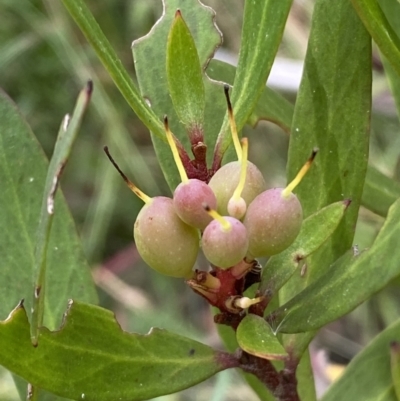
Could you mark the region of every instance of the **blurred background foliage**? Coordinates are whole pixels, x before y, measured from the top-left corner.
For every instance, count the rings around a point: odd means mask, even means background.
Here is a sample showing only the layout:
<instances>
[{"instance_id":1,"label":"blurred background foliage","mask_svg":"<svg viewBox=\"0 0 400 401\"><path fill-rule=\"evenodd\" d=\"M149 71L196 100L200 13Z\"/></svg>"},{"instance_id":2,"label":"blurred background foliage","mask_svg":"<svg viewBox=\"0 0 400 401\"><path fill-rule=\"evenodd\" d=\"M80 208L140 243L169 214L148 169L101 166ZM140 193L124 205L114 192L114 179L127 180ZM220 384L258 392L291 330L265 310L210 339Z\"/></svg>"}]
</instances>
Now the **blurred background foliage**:
<instances>
[{"instance_id":1,"label":"blurred background foliage","mask_svg":"<svg viewBox=\"0 0 400 401\"><path fill-rule=\"evenodd\" d=\"M89 78L93 79L95 88L92 102L63 177L62 188L69 204L98 288L102 305L113 310L124 329L145 333L153 325L193 337L212 345L220 345L208 306L179 280L161 276L145 266L135 250L132 238L132 226L142 202L132 195L110 165L103 153L103 145L108 145L121 166L140 188L151 195L170 194L154 154L148 131L131 111L60 2L52 0L0 0L0 86L13 98L38 138L47 156L51 154L60 122L65 113L69 112L81 87ZM398 280L348 316L324 328L314 342L312 355L317 384L322 391L336 373L329 361L345 364L375 335L400 315L400 301L397 296L400 284ZM128 70L134 77L134 66L131 50L132 41L146 34L162 13L162 0L101 1L87 0L88 5ZM399 157L400 147L399 122L378 53L374 49L374 76L370 163L389 177L400 177ZM305 55L314 0L294 0L277 60L268 83L294 102L301 76L302 62ZM255 130L247 126L245 135L250 137L250 157L262 170L269 185L284 185L288 135L270 123L261 122ZM256 396L239 378L238 372L226 371L204 383L182 393L160 398L167 400L255 400ZM224 35L224 45L216 56L234 64L239 50L243 2L228 0L203 0L217 12L217 24ZM361 249L370 245L383 222L382 218L362 207L355 240ZM0 370L0 400L17 400L12 379L4 370ZM315 350L323 348L325 355Z\"/></svg>"}]
</instances>

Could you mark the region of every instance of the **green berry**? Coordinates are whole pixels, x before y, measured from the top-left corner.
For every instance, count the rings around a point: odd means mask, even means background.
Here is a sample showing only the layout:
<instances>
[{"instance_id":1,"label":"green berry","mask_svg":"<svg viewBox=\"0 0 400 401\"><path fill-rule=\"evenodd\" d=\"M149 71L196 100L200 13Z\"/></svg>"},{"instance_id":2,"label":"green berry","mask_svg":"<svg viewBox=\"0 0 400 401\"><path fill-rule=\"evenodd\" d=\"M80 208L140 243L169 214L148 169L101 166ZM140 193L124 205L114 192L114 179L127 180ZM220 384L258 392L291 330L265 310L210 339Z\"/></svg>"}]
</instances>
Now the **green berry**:
<instances>
[{"instance_id":1,"label":"green berry","mask_svg":"<svg viewBox=\"0 0 400 401\"><path fill-rule=\"evenodd\" d=\"M286 196L282 196L283 188L274 188L263 192L254 199L248 206L246 214L243 223L247 229L249 240L249 245L248 256L254 258L266 256L271 256L280 253L291 245L299 233L303 218L302 207L297 197L292 193Z\"/></svg>"},{"instance_id":2,"label":"green berry","mask_svg":"<svg viewBox=\"0 0 400 401\"><path fill-rule=\"evenodd\" d=\"M155 197L142 208L134 225L134 236L137 249L143 260L152 268L160 273L168 276L189 278L192 274L192 269L196 260L199 248L199 235L197 230L183 222L177 215L174 208L172 199L165 197Z\"/></svg>"},{"instance_id":3,"label":"green berry","mask_svg":"<svg viewBox=\"0 0 400 401\"><path fill-rule=\"evenodd\" d=\"M228 208L228 204L234 193L234 192L238 185L241 171L241 162L235 161L226 164L216 171L209 183L210 186L217 198L217 209L218 213L224 216L229 214ZM259 169L252 162L247 162L247 167L245 184L241 194L241 196L248 206L254 198L266 189L266 183Z\"/></svg>"}]
</instances>

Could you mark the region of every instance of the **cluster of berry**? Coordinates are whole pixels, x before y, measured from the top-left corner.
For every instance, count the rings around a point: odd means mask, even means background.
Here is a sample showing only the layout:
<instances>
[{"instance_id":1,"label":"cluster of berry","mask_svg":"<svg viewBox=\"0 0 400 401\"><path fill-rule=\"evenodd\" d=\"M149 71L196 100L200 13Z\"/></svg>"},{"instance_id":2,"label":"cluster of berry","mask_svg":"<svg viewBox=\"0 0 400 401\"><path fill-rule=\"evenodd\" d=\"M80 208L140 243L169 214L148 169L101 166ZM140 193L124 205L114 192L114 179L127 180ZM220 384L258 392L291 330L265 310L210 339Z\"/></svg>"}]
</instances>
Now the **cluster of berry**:
<instances>
[{"instance_id":1,"label":"cluster of berry","mask_svg":"<svg viewBox=\"0 0 400 401\"><path fill-rule=\"evenodd\" d=\"M264 178L258 168L248 160L248 138L239 139L229 97L229 88L225 87L231 131L238 160L224 165L213 175L208 184L198 179L189 179L183 165L172 133L169 128L167 116L164 120L166 135L181 177L181 182L175 190L172 199L162 196L151 198L138 189L123 173L105 148L106 153L129 187L145 204L137 217L134 227L134 236L137 249L144 261L151 267L162 274L189 279L193 277L193 269L200 247L212 266L222 269L233 268L244 261L249 266L255 258L274 255L281 252L291 245L299 233L303 217L301 204L292 191L308 170L316 154L316 149L293 181L285 188L266 189Z\"/></svg>"}]
</instances>

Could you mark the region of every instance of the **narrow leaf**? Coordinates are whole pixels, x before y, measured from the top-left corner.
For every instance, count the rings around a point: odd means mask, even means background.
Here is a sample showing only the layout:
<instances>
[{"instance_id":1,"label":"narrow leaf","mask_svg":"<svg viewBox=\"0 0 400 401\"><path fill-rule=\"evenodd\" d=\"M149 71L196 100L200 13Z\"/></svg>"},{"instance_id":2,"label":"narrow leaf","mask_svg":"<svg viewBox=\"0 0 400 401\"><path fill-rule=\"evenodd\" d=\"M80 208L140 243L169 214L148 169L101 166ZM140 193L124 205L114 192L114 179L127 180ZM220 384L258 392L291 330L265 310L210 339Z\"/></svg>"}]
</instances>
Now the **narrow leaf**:
<instances>
[{"instance_id":1,"label":"narrow leaf","mask_svg":"<svg viewBox=\"0 0 400 401\"><path fill-rule=\"evenodd\" d=\"M35 280L34 296L32 312L32 318L31 335L33 344L37 345L38 335L38 329L43 323L45 299L45 288L47 264L47 256L48 246L55 209L55 197L59 184L60 177L70 154L84 115L90 100L93 88L91 82L89 82L79 95L72 117L66 116L60 128L52 158L48 168L43 197L39 225L37 231L37 239L35 253L35 267L34 272Z\"/></svg>"},{"instance_id":2,"label":"narrow leaf","mask_svg":"<svg viewBox=\"0 0 400 401\"><path fill-rule=\"evenodd\" d=\"M368 158L372 76L371 69L371 38L348 0L317 0L314 7L312 22L302 80L296 102L289 147L289 159L287 173L289 182L303 164L312 147L317 146L320 150L318 157L308 175L299 186L296 192L302 204L305 217L329 204L345 198L352 199L352 204L335 232L321 248L307 259L305 276L294 275L279 293L280 305L284 304L309 285L330 270L332 264L351 247L353 240L364 183ZM281 337L285 347L290 346L296 356L300 357L316 333L314 330L307 333Z\"/></svg>"},{"instance_id":3,"label":"narrow leaf","mask_svg":"<svg viewBox=\"0 0 400 401\"><path fill-rule=\"evenodd\" d=\"M280 332L291 333L303 332L317 329L349 312L383 288L394 278L400 274L400 265L396 257L393 257L393 250L397 249L400 232L400 199L390 209L386 221L371 248L358 255L350 251L339 259L322 277L312 283L304 290L273 313L273 318Z\"/></svg>"},{"instance_id":4,"label":"narrow leaf","mask_svg":"<svg viewBox=\"0 0 400 401\"><path fill-rule=\"evenodd\" d=\"M41 148L30 129L11 101L5 94L0 92L0 180L2 187L0 194L0 222L2 227L8 227L0 235L0 283L3 283L0 295L0 319L4 318L20 298L25 298L28 310L32 307L33 275L35 260L35 245L37 241L37 231L41 210L41 205L48 164ZM61 192L59 190L56 198L57 212L54 217L47 255L47 288L44 323L52 329L57 328L60 323L67 299L72 298L93 303L97 302L97 296L87 263L85 259L73 221Z\"/></svg>"},{"instance_id":5,"label":"narrow leaf","mask_svg":"<svg viewBox=\"0 0 400 401\"><path fill-rule=\"evenodd\" d=\"M293 0L282 0L278 1L272 0L259 1L255 0L246 0L243 21L240 50L237 71L235 78L231 98L238 130L241 130L253 111L265 86L271 68L281 41L286 20ZM223 155L231 142L227 115L220 130L214 161L214 166L218 165Z\"/></svg>"},{"instance_id":6,"label":"narrow leaf","mask_svg":"<svg viewBox=\"0 0 400 401\"><path fill-rule=\"evenodd\" d=\"M180 141L187 152L191 147L185 127L179 122L180 118L176 112L171 98L167 80L167 47L168 35L175 17L175 11L179 9L192 36L196 47L200 65L203 72L203 81L205 94L204 129L205 136L204 141L209 150L213 148L226 110L226 104L222 86L210 81L204 74L204 70L216 49L221 43L221 35L214 22L215 14L211 8L204 6L199 0L169 0L166 7L166 0L163 0L163 12L162 16L147 35L134 41L132 47L136 73L141 94L151 105L152 110L159 116L168 115L171 130ZM179 175L169 146L153 134L152 138L157 157L166 179L171 189L174 190L180 181ZM205 166L203 171L207 172Z\"/></svg>"},{"instance_id":7,"label":"narrow leaf","mask_svg":"<svg viewBox=\"0 0 400 401\"><path fill-rule=\"evenodd\" d=\"M263 318L253 314L248 314L241 322L238 327L236 335L239 346L248 353L264 359L273 360L282 360L287 357L287 353L268 324Z\"/></svg>"},{"instance_id":8,"label":"narrow leaf","mask_svg":"<svg viewBox=\"0 0 400 401\"><path fill-rule=\"evenodd\" d=\"M321 401L359 401L397 401L396 395L394 389L390 369L390 343L394 341L400 342L400 322L399 320L381 333L359 354L350 362L344 373L329 389Z\"/></svg>"},{"instance_id":9,"label":"narrow leaf","mask_svg":"<svg viewBox=\"0 0 400 401\"><path fill-rule=\"evenodd\" d=\"M400 40L396 33L391 26L383 12L377 0L351 0L354 7L360 18L382 53L390 63L399 76L400 74Z\"/></svg>"},{"instance_id":10,"label":"narrow leaf","mask_svg":"<svg viewBox=\"0 0 400 401\"><path fill-rule=\"evenodd\" d=\"M83 33L88 41L95 51L101 62L128 103L143 123L146 126L157 136L165 140L164 130L160 120L154 112L140 95L134 83L106 37L92 14L86 4L83 0L62 0L64 5Z\"/></svg>"},{"instance_id":11,"label":"narrow leaf","mask_svg":"<svg viewBox=\"0 0 400 401\"><path fill-rule=\"evenodd\" d=\"M267 296L270 300L276 293L294 273L310 254L314 252L324 244L337 228L350 202L344 202L338 202L328 206L315 213L304 220L299 235L295 241L288 249L277 255L270 258L263 271L260 289L261 293Z\"/></svg>"},{"instance_id":12,"label":"narrow leaf","mask_svg":"<svg viewBox=\"0 0 400 401\"><path fill-rule=\"evenodd\" d=\"M122 331L110 311L94 306L71 301L62 326L58 331L52 332L45 328L40 329L39 347L32 347L29 336L29 325L24 308L20 305L12 312L6 321L0 323L0 364L38 387L67 398L90 401L129 401L142 400L178 391L191 386L222 370L238 366L234 356L213 350L209 347L190 339L155 328L147 335L130 334Z\"/></svg>"},{"instance_id":13,"label":"narrow leaf","mask_svg":"<svg viewBox=\"0 0 400 401\"><path fill-rule=\"evenodd\" d=\"M397 112L400 119L400 74L392 67L391 63L387 60L385 56L382 56L382 60L387 79L396 104ZM400 16L400 4L398 1L386 0L379 0L379 3L386 17L392 28L398 37L400 37L400 27L398 23Z\"/></svg>"},{"instance_id":14,"label":"narrow leaf","mask_svg":"<svg viewBox=\"0 0 400 401\"><path fill-rule=\"evenodd\" d=\"M371 38L348 0L317 0L314 8L312 24L302 80L296 102L289 147L288 182L295 175L313 146L318 146L320 151L312 169L296 191L306 216L310 215L328 204L346 198L352 199L352 204L338 228L328 241L316 252L307 259L305 276L293 275L291 279L280 291L279 296L281 306L328 271L333 262L351 247L360 204L367 164L369 143L369 129L371 106ZM311 332L282 337L285 347L290 346L296 356L300 357L316 333Z\"/></svg>"},{"instance_id":15,"label":"narrow leaf","mask_svg":"<svg viewBox=\"0 0 400 401\"><path fill-rule=\"evenodd\" d=\"M333 262L351 246L367 167L371 102L371 40L348 0L317 0L314 9L312 25L302 81L296 103L289 149L288 182L294 177L307 158L312 148L317 146L320 150L312 168L296 191L302 205L306 217L328 204L348 198L352 203L339 229L329 242L314 260L319 269Z\"/></svg>"},{"instance_id":16,"label":"narrow leaf","mask_svg":"<svg viewBox=\"0 0 400 401\"><path fill-rule=\"evenodd\" d=\"M181 12L178 10L175 15L168 38L167 53L167 73L168 85L171 97L176 113L191 135L195 135L198 131L202 131L203 125L205 106L205 91L203 82L202 71L195 43L188 27L185 22Z\"/></svg>"},{"instance_id":17,"label":"narrow leaf","mask_svg":"<svg viewBox=\"0 0 400 401\"><path fill-rule=\"evenodd\" d=\"M317 401L316 390L316 386L314 382L314 372L313 367L311 363L311 359L309 350L307 349L302 355L298 366L296 370L296 378L298 383L297 390L301 400L313 401Z\"/></svg>"},{"instance_id":18,"label":"narrow leaf","mask_svg":"<svg viewBox=\"0 0 400 401\"><path fill-rule=\"evenodd\" d=\"M400 196L400 184L394 180L388 177L373 167L369 166L368 168L362 196L362 205L381 216L386 217L390 207Z\"/></svg>"}]
</instances>

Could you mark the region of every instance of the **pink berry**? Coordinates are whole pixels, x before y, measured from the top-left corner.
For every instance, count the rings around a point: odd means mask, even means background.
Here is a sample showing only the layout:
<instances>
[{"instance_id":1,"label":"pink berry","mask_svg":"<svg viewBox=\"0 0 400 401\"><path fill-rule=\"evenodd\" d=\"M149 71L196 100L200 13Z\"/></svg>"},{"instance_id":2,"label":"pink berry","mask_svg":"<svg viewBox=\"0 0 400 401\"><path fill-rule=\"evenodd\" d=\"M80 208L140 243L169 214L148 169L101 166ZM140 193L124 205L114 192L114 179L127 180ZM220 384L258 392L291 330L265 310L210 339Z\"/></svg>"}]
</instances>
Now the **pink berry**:
<instances>
[{"instance_id":1,"label":"pink berry","mask_svg":"<svg viewBox=\"0 0 400 401\"><path fill-rule=\"evenodd\" d=\"M241 261L246 255L248 247L248 240L246 228L239 220L229 216L224 216L223 218L228 224L230 228L226 229L219 220L213 220L206 228L203 233L202 240L202 247L204 254L209 261L214 265L221 268L227 268L235 265Z\"/></svg>"},{"instance_id":2,"label":"pink berry","mask_svg":"<svg viewBox=\"0 0 400 401\"><path fill-rule=\"evenodd\" d=\"M211 188L204 182L197 179L189 179L188 181L180 183L175 190L173 198L173 202L175 210L179 217L187 224L202 230L212 221L212 217L205 211L203 205L206 204L212 209L216 209L217 205L217 200Z\"/></svg>"}]
</instances>

